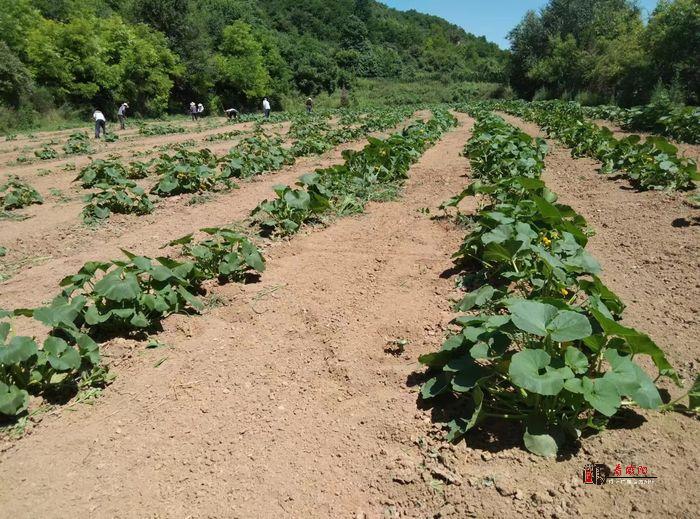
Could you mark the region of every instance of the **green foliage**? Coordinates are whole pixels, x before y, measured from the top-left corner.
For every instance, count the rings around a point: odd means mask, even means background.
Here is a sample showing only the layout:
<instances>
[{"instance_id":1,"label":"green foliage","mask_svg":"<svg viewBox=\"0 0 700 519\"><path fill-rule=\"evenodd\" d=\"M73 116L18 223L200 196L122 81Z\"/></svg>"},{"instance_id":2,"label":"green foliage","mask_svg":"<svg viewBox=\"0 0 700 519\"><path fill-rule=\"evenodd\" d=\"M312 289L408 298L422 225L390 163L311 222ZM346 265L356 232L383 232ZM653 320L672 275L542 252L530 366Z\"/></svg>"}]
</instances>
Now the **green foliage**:
<instances>
[{"instance_id":1,"label":"green foliage","mask_svg":"<svg viewBox=\"0 0 700 519\"><path fill-rule=\"evenodd\" d=\"M194 99L203 99L209 107L218 104L258 109L262 96L269 95L275 107L287 100L353 86L356 80L367 78L391 82L461 85L465 82L504 82L507 54L497 46L439 18L414 12L402 13L373 1L358 10L354 1L308 0L301 5L290 0L259 1L215 0L63 0L54 3L43 0L6 0L0 10L1 52L5 59L0 66L0 98L7 107L7 117L0 112L0 125L34 125L44 113L58 106L74 106L81 109L101 108L106 115L126 100L138 115L158 115L167 109L179 113Z\"/></svg>"},{"instance_id":2,"label":"green foliage","mask_svg":"<svg viewBox=\"0 0 700 519\"><path fill-rule=\"evenodd\" d=\"M433 375L422 388L421 397L442 406L441 397L453 400L463 412L450 423L449 440L456 441L489 418L512 419L522 424L524 446L532 452L544 456L555 456L567 441L577 440L586 429L600 430L628 401L651 410L662 404L658 388L636 361L637 356L648 355L662 376L680 381L662 351L647 335L617 323L625 307L619 298L598 279L599 265L585 250L588 232L585 220L572 209L556 202L556 197L539 178L544 164L531 160L542 155L542 143L529 139L499 118L477 110L470 110L479 120L467 149L477 180L447 205L455 205L462 197L483 194L492 201L478 211L456 259L466 286L479 287L465 296L458 309L469 313L454 320L460 331L447 338L440 351L419 357ZM522 160L513 160L514 147L522 149ZM499 168L497 157L502 152L504 160Z\"/></svg>"},{"instance_id":3,"label":"green foliage","mask_svg":"<svg viewBox=\"0 0 700 519\"><path fill-rule=\"evenodd\" d=\"M71 315L72 321L78 327L122 333L126 331L151 328L167 315L185 311L189 308L198 310L203 307L193 293L192 277L196 266L191 262L180 262L167 258L152 259L123 251L127 259L107 262L90 262L85 264L77 274L67 277L61 281L62 293L51 305L58 308L69 306L76 309L75 315Z\"/></svg>"},{"instance_id":4,"label":"green foliage","mask_svg":"<svg viewBox=\"0 0 700 519\"><path fill-rule=\"evenodd\" d=\"M627 0L550 0L538 14L531 10L509 35L511 43L511 82L522 97L530 98L543 87L554 97L570 97L580 93L587 93L628 105L648 102L655 84L660 79L664 85L680 85L691 103L697 103L700 90L700 59L696 50L700 44L700 7L695 0L663 0L651 14L649 22L645 27L642 13L637 4Z\"/></svg>"},{"instance_id":5,"label":"green foliage","mask_svg":"<svg viewBox=\"0 0 700 519\"><path fill-rule=\"evenodd\" d=\"M273 188L278 198L271 200L265 200L256 207L251 214L253 223L259 225L264 234L269 235L287 236L297 232L303 223L321 222L320 215L331 207L329 199L314 186L307 189L294 189L288 186L279 185ZM300 186L304 186L303 182L298 184Z\"/></svg>"},{"instance_id":6,"label":"green foliage","mask_svg":"<svg viewBox=\"0 0 700 519\"><path fill-rule=\"evenodd\" d=\"M634 107L627 109L609 105L584 108L584 113L590 117L608 119L621 125L625 130L634 131L645 131L665 135L679 141L694 144L700 143L700 108L692 107L675 106L667 102Z\"/></svg>"},{"instance_id":7,"label":"green foliage","mask_svg":"<svg viewBox=\"0 0 700 519\"><path fill-rule=\"evenodd\" d=\"M516 102L498 103L504 110L520 115L539 124L550 136L558 139L571 148L573 157L592 156L604 163L600 172L605 173L624 171L634 184L643 190L653 189L692 190L700 179L695 161L678 155L678 149L662 137L649 137L642 141L640 137L635 135L617 140L609 129L599 127L586 119L580 106L574 103L551 102L527 104Z\"/></svg>"},{"instance_id":8,"label":"green foliage","mask_svg":"<svg viewBox=\"0 0 700 519\"><path fill-rule=\"evenodd\" d=\"M214 56L214 64L216 72L217 82L221 91L229 89L241 93L247 101L265 96L271 84L271 77L265 65L262 45L254 37L252 27L243 21L238 20L224 29L221 36L220 53Z\"/></svg>"},{"instance_id":9,"label":"green foliage","mask_svg":"<svg viewBox=\"0 0 700 519\"><path fill-rule=\"evenodd\" d=\"M81 213L84 222L90 224L106 219L111 213L144 215L151 213L154 207L144 190L131 180L119 179L110 183L99 183L93 186L100 190L96 193L91 193L85 197L86 205Z\"/></svg>"},{"instance_id":10,"label":"green foliage","mask_svg":"<svg viewBox=\"0 0 700 519\"><path fill-rule=\"evenodd\" d=\"M34 151L35 156L41 160L52 160L58 158L58 152L52 148L47 145L43 145L41 149Z\"/></svg>"},{"instance_id":11,"label":"green foliage","mask_svg":"<svg viewBox=\"0 0 700 519\"><path fill-rule=\"evenodd\" d=\"M0 322L0 416L17 416L26 411L29 401L29 395L56 394L64 389L70 389L90 377L90 385L102 385L108 381L107 371L99 366L100 360L99 347L90 337L78 332L70 327L54 329L40 347L34 338L25 336L11 336L11 322Z\"/></svg>"},{"instance_id":12,"label":"green foliage","mask_svg":"<svg viewBox=\"0 0 700 519\"><path fill-rule=\"evenodd\" d=\"M282 146L282 141L278 138L269 137L263 134L260 134L240 140L236 147L231 149L228 154L222 157L219 161L221 165L221 179L225 181L234 178L249 178L270 171L275 171L286 165L293 164L295 159L291 152Z\"/></svg>"},{"instance_id":13,"label":"green foliage","mask_svg":"<svg viewBox=\"0 0 700 519\"><path fill-rule=\"evenodd\" d=\"M694 0L661 0L652 14L644 38L645 44L653 60L658 77L668 84L676 82L682 85L688 96L688 101L700 105L700 57L697 51L700 46L700 4Z\"/></svg>"},{"instance_id":14,"label":"green foliage","mask_svg":"<svg viewBox=\"0 0 700 519\"><path fill-rule=\"evenodd\" d=\"M185 193L192 193L210 190L214 188L218 180L217 159L210 150L204 149L197 151L190 151L182 147L172 155L162 154L155 164L155 171L161 178L150 192L162 197L167 197Z\"/></svg>"},{"instance_id":15,"label":"green foliage","mask_svg":"<svg viewBox=\"0 0 700 519\"><path fill-rule=\"evenodd\" d=\"M79 154L87 154L93 151L90 145L90 140L86 132L75 132L70 135L68 141L63 147L64 152L68 155Z\"/></svg>"},{"instance_id":16,"label":"green foliage","mask_svg":"<svg viewBox=\"0 0 700 519\"><path fill-rule=\"evenodd\" d=\"M143 125L139 127L139 134L146 136L152 136L174 134L183 133L187 133L188 129L184 127L168 123L160 124Z\"/></svg>"},{"instance_id":17,"label":"green foliage","mask_svg":"<svg viewBox=\"0 0 700 519\"><path fill-rule=\"evenodd\" d=\"M196 243L192 233L173 241L168 245L173 246L178 245L182 246L182 254L192 260L195 264L194 279L200 282L208 279L217 278L228 281L242 281L249 275L253 273L263 273L265 269L265 261L259 249L246 237L230 229L217 227L200 229L208 237Z\"/></svg>"},{"instance_id":18,"label":"green foliage","mask_svg":"<svg viewBox=\"0 0 700 519\"><path fill-rule=\"evenodd\" d=\"M204 140L210 142L221 141L226 140L230 140L240 135L242 133L238 130L234 130L229 132L223 132L207 136Z\"/></svg>"},{"instance_id":19,"label":"green foliage","mask_svg":"<svg viewBox=\"0 0 700 519\"><path fill-rule=\"evenodd\" d=\"M119 162L111 160L95 159L89 165L82 169L80 173L74 180L75 182L80 181L83 188L90 188L100 184L115 184L128 177L127 169Z\"/></svg>"},{"instance_id":20,"label":"green foliage","mask_svg":"<svg viewBox=\"0 0 700 519\"><path fill-rule=\"evenodd\" d=\"M11 176L4 184L0 185L0 206L4 211L16 209L20 209L33 204L43 204L43 197L32 187L15 176Z\"/></svg>"},{"instance_id":21,"label":"green foliage","mask_svg":"<svg viewBox=\"0 0 700 519\"><path fill-rule=\"evenodd\" d=\"M27 31L22 51L26 54L28 64L39 84L47 86L57 102L70 101L77 103L107 106L116 105L124 99L128 99L133 110L149 114L158 114L165 109L173 83L172 78L179 73L178 60L168 48L164 37L143 25L129 25L116 15L106 18L99 18L87 12L63 22L41 18Z\"/></svg>"},{"instance_id":22,"label":"green foliage","mask_svg":"<svg viewBox=\"0 0 700 519\"><path fill-rule=\"evenodd\" d=\"M418 122L384 140L369 138L369 142L363 150L358 152L347 150L342 153L346 163L338 166L318 170L313 174L303 176L295 185L299 187L275 186L276 199L263 201L252 212L252 224L260 227L262 233L286 236L296 233L304 223L314 223L322 221L322 216L331 211L337 214L343 214L362 211L367 201L386 199L395 195L399 186L407 177L408 169L424 150L439 138L445 130L455 124L455 118L444 112L437 112L429 122Z\"/></svg>"}]
</instances>

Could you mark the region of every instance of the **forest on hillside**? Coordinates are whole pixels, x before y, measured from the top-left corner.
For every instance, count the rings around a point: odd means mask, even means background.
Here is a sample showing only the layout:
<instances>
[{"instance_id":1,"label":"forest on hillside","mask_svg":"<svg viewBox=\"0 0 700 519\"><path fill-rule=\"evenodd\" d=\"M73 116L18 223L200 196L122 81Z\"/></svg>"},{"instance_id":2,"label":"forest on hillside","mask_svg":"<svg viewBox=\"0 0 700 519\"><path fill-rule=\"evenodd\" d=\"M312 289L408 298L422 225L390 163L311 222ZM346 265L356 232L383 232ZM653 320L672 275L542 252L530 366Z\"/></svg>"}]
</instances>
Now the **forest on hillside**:
<instances>
[{"instance_id":1,"label":"forest on hillside","mask_svg":"<svg viewBox=\"0 0 700 519\"><path fill-rule=\"evenodd\" d=\"M33 126L41 114L52 114L60 120L99 107L109 110L128 99L133 113L144 117L181 112L193 99L219 111L224 106L256 108L262 96L270 96L276 109L287 108L287 100L337 92L340 87L365 91L365 98L396 103L456 101L472 96L576 99L588 104L611 102L626 105L645 103L660 92L677 103L700 103L700 3L696 0L662 0L647 20L633 0L552 0L539 12L529 12L510 33L511 49L507 51L438 17L392 9L374 0L0 0L0 129ZM481 89L473 87L488 83L499 88Z\"/></svg>"},{"instance_id":2,"label":"forest on hillside","mask_svg":"<svg viewBox=\"0 0 700 519\"><path fill-rule=\"evenodd\" d=\"M285 94L315 95L349 85L357 78L380 78L401 81L438 80L444 82L504 82L507 57L497 46L439 18L412 12L400 12L368 0L0 0L0 56L0 98L3 104L18 110L44 110L56 106L109 106L128 98L134 111L146 115L157 115L167 110L178 111L191 100L204 100L209 105L256 106L263 95L271 96L278 103Z\"/></svg>"},{"instance_id":3,"label":"forest on hillside","mask_svg":"<svg viewBox=\"0 0 700 519\"><path fill-rule=\"evenodd\" d=\"M624 105L648 103L659 90L679 103L700 104L700 2L696 0L661 0L646 22L643 14L636 2L628 0L551 0L539 13L530 11L510 34L511 47L509 80L519 96L526 98L543 98L576 97L587 103L613 102Z\"/></svg>"}]
</instances>

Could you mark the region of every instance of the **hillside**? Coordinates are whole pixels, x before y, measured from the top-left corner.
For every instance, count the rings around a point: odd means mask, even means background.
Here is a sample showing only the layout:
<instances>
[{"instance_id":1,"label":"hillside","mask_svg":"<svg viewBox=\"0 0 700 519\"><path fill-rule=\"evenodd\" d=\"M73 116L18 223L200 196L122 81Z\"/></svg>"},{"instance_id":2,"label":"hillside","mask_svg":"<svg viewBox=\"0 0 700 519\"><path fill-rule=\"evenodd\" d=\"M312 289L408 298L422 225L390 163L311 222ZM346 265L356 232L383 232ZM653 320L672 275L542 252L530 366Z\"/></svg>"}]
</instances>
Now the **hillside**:
<instances>
[{"instance_id":1,"label":"hillside","mask_svg":"<svg viewBox=\"0 0 700 519\"><path fill-rule=\"evenodd\" d=\"M0 100L4 107L10 107L29 117L32 112L63 106L89 109L92 105L109 106L129 98L135 111L147 115L179 110L192 99L204 100L209 105L227 104L250 105L266 94L279 103L286 94L313 95L351 85L356 78L378 78L402 81L433 80L445 83L469 81L498 81L504 78L506 55L497 46L439 18L412 12L401 12L369 0L0 0L0 24L3 61L0 65Z\"/></svg>"}]
</instances>

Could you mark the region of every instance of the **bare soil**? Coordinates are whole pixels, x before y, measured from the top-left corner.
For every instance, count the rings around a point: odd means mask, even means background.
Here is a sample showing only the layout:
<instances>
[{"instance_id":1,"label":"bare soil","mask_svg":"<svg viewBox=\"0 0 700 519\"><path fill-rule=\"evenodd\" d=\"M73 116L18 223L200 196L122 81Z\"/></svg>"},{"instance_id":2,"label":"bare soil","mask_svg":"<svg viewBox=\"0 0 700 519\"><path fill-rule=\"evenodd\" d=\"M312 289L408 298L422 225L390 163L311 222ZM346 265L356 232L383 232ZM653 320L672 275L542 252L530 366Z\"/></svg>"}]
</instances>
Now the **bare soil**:
<instances>
[{"instance_id":1,"label":"bare soil","mask_svg":"<svg viewBox=\"0 0 700 519\"><path fill-rule=\"evenodd\" d=\"M418 408L419 355L437 349L453 316L450 299L457 297L450 260L465 232L450 220L428 218L420 209L435 207L469 183L470 164L460 155L474 121L459 113L460 127L448 133L413 166L401 199L368 206L366 213L305 231L292 240L265 243L268 269L257 284L210 286L210 308L201 316L171 316L157 338L168 347L146 351L143 342L115 338L103 347L119 378L91 405L73 403L36 417L38 423L21 439L0 444L0 518L59 517L391 517L616 517L621 514L690 518L698 516L698 421L676 414L640 414L595 437L557 461L539 459L521 450L519 430L496 428L493 435L476 434L469 444L448 445L429 411ZM623 182L599 177L594 161L571 159L568 150L553 144L545 178L551 188L586 217L598 232L590 247L604 266L604 278L629 304L626 321L655 337L685 377L698 369L698 225L680 225L692 215L679 197L634 192ZM199 206L179 206L121 230L117 219L112 235L74 237L75 253L64 254L39 267L23 270L0 287L0 307L33 305L53 294L57 280L85 260L112 254L119 245L147 254L170 239L200 227L236 221L270 192L271 183L288 182L301 173L291 169ZM657 479L648 485L584 486L580 479L584 464L591 463L646 465ZM538 129L509 117L534 136ZM467 199L462 211L475 209Z\"/></svg>"}]
</instances>

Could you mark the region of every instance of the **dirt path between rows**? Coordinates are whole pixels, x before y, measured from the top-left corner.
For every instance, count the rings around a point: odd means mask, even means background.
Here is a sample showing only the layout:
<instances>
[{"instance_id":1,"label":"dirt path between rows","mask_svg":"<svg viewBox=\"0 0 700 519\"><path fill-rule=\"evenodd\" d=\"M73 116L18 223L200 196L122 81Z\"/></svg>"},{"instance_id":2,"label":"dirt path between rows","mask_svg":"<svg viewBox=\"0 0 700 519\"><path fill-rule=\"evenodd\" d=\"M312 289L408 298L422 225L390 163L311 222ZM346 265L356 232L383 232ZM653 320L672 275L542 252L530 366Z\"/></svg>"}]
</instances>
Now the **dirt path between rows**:
<instances>
[{"instance_id":1,"label":"dirt path between rows","mask_svg":"<svg viewBox=\"0 0 700 519\"><path fill-rule=\"evenodd\" d=\"M393 472L386 465L421 459L419 446L412 441L431 427L416 409L416 389L406 387L406 380L416 367L417 354L439 347L440 329L452 317L447 300L454 282L439 275L451 266L450 257L461 235L450 223L432 221L417 211L424 206L434 207L464 186L463 159L458 154L469 134L466 126L447 134L411 171L404 198L395 202L369 205L366 215L343 219L268 248L268 268L259 284L218 286L214 292L223 305L199 317L172 316L160 339L170 347L151 352L134 349L132 358L122 356L118 379L92 407L82 406L46 418L33 432L2 454L0 476L1 517L63 517L80 515L94 517L354 517L356 513L383 514L405 487L392 481ZM388 340L410 338L409 353L396 357L384 352ZM208 210L221 223L238 217L235 207ZM419 496L427 502L414 504L419 511L434 498L429 486L421 482ZM120 339L110 346L119 351L135 346Z\"/></svg>"}]
</instances>

